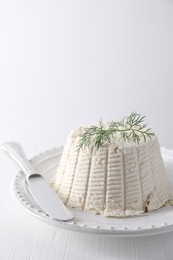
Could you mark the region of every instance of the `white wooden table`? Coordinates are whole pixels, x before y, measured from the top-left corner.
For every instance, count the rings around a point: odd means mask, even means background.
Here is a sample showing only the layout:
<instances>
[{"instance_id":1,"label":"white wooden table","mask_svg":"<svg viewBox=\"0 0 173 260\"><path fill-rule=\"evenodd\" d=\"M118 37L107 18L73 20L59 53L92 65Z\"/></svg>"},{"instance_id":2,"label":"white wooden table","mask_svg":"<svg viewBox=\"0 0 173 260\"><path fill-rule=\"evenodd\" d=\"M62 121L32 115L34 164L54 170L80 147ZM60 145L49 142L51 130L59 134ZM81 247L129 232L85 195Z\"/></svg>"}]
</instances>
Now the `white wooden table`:
<instances>
[{"instance_id":1,"label":"white wooden table","mask_svg":"<svg viewBox=\"0 0 173 260\"><path fill-rule=\"evenodd\" d=\"M11 181L18 169L12 162L1 153L0 154L0 260L56 260L99 260L116 259L151 260L155 259L160 260L173 260L173 232L156 236L129 238L117 238L91 235L72 232L59 229L42 222L27 212L11 194Z\"/></svg>"}]
</instances>

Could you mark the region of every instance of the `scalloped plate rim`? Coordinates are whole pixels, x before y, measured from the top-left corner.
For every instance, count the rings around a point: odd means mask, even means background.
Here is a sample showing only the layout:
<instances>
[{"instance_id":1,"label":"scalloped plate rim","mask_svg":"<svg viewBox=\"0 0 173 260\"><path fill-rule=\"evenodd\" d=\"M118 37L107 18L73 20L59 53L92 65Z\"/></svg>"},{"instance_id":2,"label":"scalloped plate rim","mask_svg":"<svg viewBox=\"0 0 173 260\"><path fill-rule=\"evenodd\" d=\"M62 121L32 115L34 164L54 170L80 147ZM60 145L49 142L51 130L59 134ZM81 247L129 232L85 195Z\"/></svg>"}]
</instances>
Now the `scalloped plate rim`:
<instances>
[{"instance_id":1,"label":"scalloped plate rim","mask_svg":"<svg viewBox=\"0 0 173 260\"><path fill-rule=\"evenodd\" d=\"M20 171L15 177L12 183L11 190L13 195L17 200L24 208L27 211L35 217L46 223L54 226L60 228L72 231L78 232L95 235L100 235L120 237L129 237L144 236L160 234L169 232L173 231L173 221L171 224L161 223L165 225L156 226L152 225L146 229L137 227L136 225L136 229L130 229L126 227L122 229L118 229L112 228L114 225L108 224L109 228L104 229L99 226L90 226L86 225L79 221L77 222L74 220L67 222L57 221L52 219L47 216L45 212L42 211L36 203L33 203L36 210L33 211L33 207L31 208L26 199L19 198L20 191L19 190L21 184L21 180L25 181L25 176ZM58 148L54 148L46 151L35 156L30 160L33 165L36 164L40 165L47 160L48 161L53 157L60 156L62 152L63 146ZM76 214L80 214L80 217L88 215L96 219L102 217L102 216L95 215L88 213L82 211L74 210ZM166 157L167 150L170 157L170 149L162 148L162 152L164 152ZM31 196L25 184L25 196ZM143 217L147 217L147 215L142 214L141 216L137 216L131 217L129 219L133 219L136 217L138 218ZM114 220L120 219L124 221L128 220L128 218L115 218ZM41 160L40 164L37 162L40 158ZM103 217L106 218L109 223L109 218ZM173 209L172 211L172 219L173 217ZM157 211L162 210L162 208ZM154 214L156 211L154 211L153 216ZM173 160L173 155L172 158Z\"/></svg>"}]
</instances>

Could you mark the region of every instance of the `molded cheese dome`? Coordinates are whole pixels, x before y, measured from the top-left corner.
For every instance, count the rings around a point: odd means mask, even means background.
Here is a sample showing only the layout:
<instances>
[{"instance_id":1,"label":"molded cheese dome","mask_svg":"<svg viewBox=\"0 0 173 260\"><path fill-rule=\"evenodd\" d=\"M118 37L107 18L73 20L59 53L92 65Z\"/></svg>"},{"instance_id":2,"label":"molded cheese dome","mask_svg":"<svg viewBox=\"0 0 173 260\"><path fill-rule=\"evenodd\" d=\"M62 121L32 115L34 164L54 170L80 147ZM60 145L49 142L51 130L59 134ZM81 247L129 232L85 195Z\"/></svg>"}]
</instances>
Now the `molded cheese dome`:
<instances>
[{"instance_id":1,"label":"molded cheese dome","mask_svg":"<svg viewBox=\"0 0 173 260\"><path fill-rule=\"evenodd\" d=\"M84 149L76 149L83 129L82 127L72 131L68 137L62 155L55 179L52 184L52 186L66 205L96 214L102 214L106 216L121 217L137 215L145 212L155 210L165 205L171 198L170 191L166 176L163 162L157 137L155 136L137 144L115 138L111 143L105 143L98 151L92 148Z\"/></svg>"}]
</instances>

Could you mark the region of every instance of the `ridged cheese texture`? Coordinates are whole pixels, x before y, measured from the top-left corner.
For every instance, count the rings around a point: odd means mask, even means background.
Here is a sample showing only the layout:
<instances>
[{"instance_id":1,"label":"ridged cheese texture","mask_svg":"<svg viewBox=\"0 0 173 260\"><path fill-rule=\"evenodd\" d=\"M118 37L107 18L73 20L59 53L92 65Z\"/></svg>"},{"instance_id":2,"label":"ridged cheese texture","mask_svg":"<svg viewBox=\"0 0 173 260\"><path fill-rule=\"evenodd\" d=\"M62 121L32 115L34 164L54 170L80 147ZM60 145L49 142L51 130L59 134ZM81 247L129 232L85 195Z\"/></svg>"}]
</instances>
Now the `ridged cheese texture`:
<instances>
[{"instance_id":1,"label":"ridged cheese texture","mask_svg":"<svg viewBox=\"0 0 173 260\"><path fill-rule=\"evenodd\" d=\"M107 143L98 150L92 149L77 149L82 128L78 128L70 133L64 148L55 179L51 185L66 205L96 214L101 214L105 216L120 217L131 216L155 210L165 205L171 198L170 188L168 183L157 137L155 136L145 142L138 143L140 144L122 142L116 138L111 144Z\"/></svg>"}]
</instances>

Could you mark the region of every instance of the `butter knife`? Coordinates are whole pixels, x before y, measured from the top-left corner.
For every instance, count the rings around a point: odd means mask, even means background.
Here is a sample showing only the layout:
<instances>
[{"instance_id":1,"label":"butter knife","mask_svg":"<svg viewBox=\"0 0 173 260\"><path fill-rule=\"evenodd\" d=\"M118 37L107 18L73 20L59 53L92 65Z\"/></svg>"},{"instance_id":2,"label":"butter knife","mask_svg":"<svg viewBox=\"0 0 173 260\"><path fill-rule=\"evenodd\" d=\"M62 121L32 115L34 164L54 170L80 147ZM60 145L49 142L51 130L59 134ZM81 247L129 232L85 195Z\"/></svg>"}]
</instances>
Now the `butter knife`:
<instances>
[{"instance_id":1,"label":"butter knife","mask_svg":"<svg viewBox=\"0 0 173 260\"><path fill-rule=\"evenodd\" d=\"M26 176L27 183L28 185L28 189L33 198L42 209L53 219L59 220L62 221L68 221L74 218L75 216L74 212L73 212L66 207L56 193L50 186L41 174L35 172L35 171L29 161L28 161L20 144L15 142L7 142L2 145L2 150L10 157L15 161L22 171Z\"/></svg>"}]
</instances>

